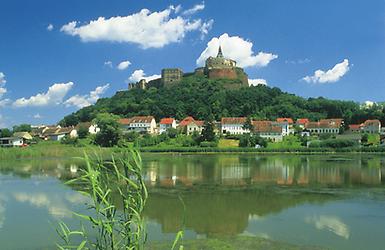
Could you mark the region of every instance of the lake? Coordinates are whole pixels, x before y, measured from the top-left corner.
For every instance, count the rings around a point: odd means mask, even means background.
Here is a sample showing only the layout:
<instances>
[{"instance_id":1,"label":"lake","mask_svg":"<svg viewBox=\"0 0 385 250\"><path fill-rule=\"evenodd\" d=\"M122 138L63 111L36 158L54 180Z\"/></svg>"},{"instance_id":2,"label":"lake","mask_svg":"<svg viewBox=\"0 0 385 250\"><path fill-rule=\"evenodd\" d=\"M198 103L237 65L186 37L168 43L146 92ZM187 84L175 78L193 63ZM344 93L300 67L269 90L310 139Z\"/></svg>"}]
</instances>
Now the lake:
<instances>
[{"instance_id":1,"label":"lake","mask_svg":"<svg viewBox=\"0 0 385 250\"><path fill-rule=\"evenodd\" d=\"M330 249L385 249L385 156L371 155L280 155L230 154L187 155L171 154L143 154L144 174L150 195L145 211L149 242L162 241L172 241L179 230L185 227L185 239L206 239L242 236L253 236L290 244L323 247ZM77 175L83 163L79 160L67 159L39 159L41 160L0 161L0 249L53 249L58 239L55 230L57 223L61 220L76 228L80 222L72 216L72 211L84 212L87 199L63 183ZM185 211L179 197L181 197L186 207Z\"/></svg>"}]
</instances>

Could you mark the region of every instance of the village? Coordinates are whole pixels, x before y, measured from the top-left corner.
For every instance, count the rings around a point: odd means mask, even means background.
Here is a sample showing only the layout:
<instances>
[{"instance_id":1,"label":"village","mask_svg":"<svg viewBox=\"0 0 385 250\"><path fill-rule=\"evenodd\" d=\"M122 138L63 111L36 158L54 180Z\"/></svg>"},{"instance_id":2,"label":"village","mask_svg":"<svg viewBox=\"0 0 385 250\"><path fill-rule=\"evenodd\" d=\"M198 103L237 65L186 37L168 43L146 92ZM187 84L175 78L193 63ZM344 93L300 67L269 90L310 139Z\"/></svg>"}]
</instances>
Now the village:
<instances>
[{"instance_id":1,"label":"village","mask_svg":"<svg viewBox=\"0 0 385 250\"><path fill-rule=\"evenodd\" d=\"M216 136L224 138L229 137L234 138L246 134L252 134L265 139L271 143L278 143L283 141L287 136L294 135L302 137L319 137L326 135L337 137L341 139L346 139L355 140L360 143L363 134L379 135L381 140L381 146L384 142L385 134L385 129L379 120L367 120L361 124L351 124L346 126L342 118L328 119L322 119L318 121L310 121L306 118L301 118L294 120L291 118L278 118L274 121L264 120L255 120L245 117L224 117L219 121L213 121L213 128ZM154 136L164 134L173 129L181 134L190 135L200 135L204 129L205 121L195 119L189 116L180 121L170 117L160 119L158 123L153 116L136 116L128 118L122 118L117 121L123 134L136 133L139 135L149 135ZM14 132L12 136L0 138L0 147L22 147L30 145L37 138L43 141L60 141L66 138L77 138L81 129L85 130L90 135L96 134L101 130L95 122L83 122L75 126L67 127L61 127L60 125L48 126L43 125L37 126L31 126L31 131Z\"/></svg>"}]
</instances>

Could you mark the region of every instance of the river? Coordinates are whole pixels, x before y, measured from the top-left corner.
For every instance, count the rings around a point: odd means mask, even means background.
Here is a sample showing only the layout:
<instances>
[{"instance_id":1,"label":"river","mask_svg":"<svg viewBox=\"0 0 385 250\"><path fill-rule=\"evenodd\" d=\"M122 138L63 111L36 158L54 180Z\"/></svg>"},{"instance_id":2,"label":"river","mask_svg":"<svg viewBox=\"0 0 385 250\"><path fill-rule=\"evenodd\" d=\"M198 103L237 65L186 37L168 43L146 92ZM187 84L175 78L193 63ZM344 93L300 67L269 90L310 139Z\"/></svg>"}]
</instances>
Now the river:
<instances>
[{"instance_id":1,"label":"river","mask_svg":"<svg viewBox=\"0 0 385 250\"><path fill-rule=\"evenodd\" d=\"M279 155L229 154L190 155L168 154L143 154L144 175L150 194L144 214L147 222L148 238L149 242L160 241L172 241L179 230L185 227L185 239L198 239L231 237L245 235L293 244L317 246L332 249L385 249L385 156L369 155ZM78 175L83 162L72 159L40 159L36 160L4 161L0 163L0 249L53 249L58 238L55 231L58 221L63 221L72 226L79 226L79 221L73 217L72 211L84 212L87 199L63 183ZM183 200L186 206L185 211L179 197Z\"/></svg>"}]
</instances>

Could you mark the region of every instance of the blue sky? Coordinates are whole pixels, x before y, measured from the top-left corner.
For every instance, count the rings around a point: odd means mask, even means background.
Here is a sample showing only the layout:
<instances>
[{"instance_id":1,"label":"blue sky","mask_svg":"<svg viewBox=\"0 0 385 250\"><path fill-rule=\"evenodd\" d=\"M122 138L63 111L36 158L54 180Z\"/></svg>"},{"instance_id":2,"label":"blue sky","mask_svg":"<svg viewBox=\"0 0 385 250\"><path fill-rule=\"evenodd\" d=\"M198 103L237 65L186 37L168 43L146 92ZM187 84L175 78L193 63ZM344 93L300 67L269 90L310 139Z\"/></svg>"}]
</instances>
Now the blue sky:
<instances>
[{"instance_id":1,"label":"blue sky","mask_svg":"<svg viewBox=\"0 0 385 250\"><path fill-rule=\"evenodd\" d=\"M65 115L94 102L100 97L112 96L116 91L127 88L127 83L143 77L156 77L164 67L181 67L186 73L197 67L197 62L216 52L217 45L222 44L225 55L237 60L239 65L243 65L252 83L264 83L304 97L324 97L362 102L367 100L385 101L385 1L317 0L275 1L268 0L238 1L236 5L231 0L182 1L120 0L108 1L94 0L40 1L1 0L0 8L0 126L9 126L21 123L44 124L56 123Z\"/></svg>"}]
</instances>

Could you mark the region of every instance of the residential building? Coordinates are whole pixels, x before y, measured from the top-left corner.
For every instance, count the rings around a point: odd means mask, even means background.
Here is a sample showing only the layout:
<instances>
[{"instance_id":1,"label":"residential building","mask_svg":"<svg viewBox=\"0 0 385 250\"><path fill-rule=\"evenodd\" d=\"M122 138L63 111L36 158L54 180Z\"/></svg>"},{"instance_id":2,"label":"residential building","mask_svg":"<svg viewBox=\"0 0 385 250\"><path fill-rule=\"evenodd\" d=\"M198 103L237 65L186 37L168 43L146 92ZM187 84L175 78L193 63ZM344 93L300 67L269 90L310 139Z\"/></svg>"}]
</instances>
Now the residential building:
<instances>
[{"instance_id":1,"label":"residential building","mask_svg":"<svg viewBox=\"0 0 385 250\"><path fill-rule=\"evenodd\" d=\"M22 137L3 137L5 138L0 138L0 147L22 147L27 145Z\"/></svg>"},{"instance_id":2,"label":"residential building","mask_svg":"<svg viewBox=\"0 0 385 250\"><path fill-rule=\"evenodd\" d=\"M172 128L176 129L177 125L176 120L173 118L162 118L160 121L159 129L159 133L161 134L165 132L167 132L168 129Z\"/></svg>"},{"instance_id":3,"label":"residential building","mask_svg":"<svg viewBox=\"0 0 385 250\"><path fill-rule=\"evenodd\" d=\"M32 140L33 139L32 135L28 132L15 132L14 134L13 132L13 137L23 138L24 141Z\"/></svg>"},{"instance_id":4,"label":"residential building","mask_svg":"<svg viewBox=\"0 0 385 250\"><path fill-rule=\"evenodd\" d=\"M343 120L341 119L322 119L318 122L308 122L305 128L311 132L309 133L316 134L339 134L340 130L343 125Z\"/></svg>"},{"instance_id":5,"label":"residential building","mask_svg":"<svg viewBox=\"0 0 385 250\"><path fill-rule=\"evenodd\" d=\"M97 134L100 130L100 128L96 125L98 124L94 124L90 122L82 122L78 124L77 124L75 128L78 131L80 127L87 128L89 133L90 134Z\"/></svg>"},{"instance_id":6,"label":"residential building","mask_svg":"<svg viewBox=\"0 0 385 250\"><path fill-rule=\"evenodd\" d=\"M118 121L121 125L124 132L130 132L134 131L140 133L142 133L155 134L157 130L155 118L152 116L135 116L131 118L127 118L119 119L119 121Z\"/></svg>"},{"instance_id":7,"label":"residential building","mask_svg":"<svg viewBox=\"0 0 385 250\"><path fill-rule=\"evenodd\" d=\"M261 137L271 141L274 142L281 142L283 139L282 127L280 126L275 125L274 122L270 121L253 121L253 128L255 133Z\"/></svg>"},{"instance_id":8,"label":"residential building","mask_svg":"<svg viewBox=\"0 0 385 250\"><path fill-rule=\"evenodd\" d=\"M68 137L74 138L78 137L76 129L73 127L65 127L63 128L50 128L48 129L43 132L43 136L45 140L59 141L61 140L66 136L70 136Z\"/></svg>"},{"instance_id":9,"label":"residential building","mask_svg":"<svg viewBox=\"0 0 385 250\"><path fill-rule=\"evenodd\" d=\"M363 124L350 124L349 127L348 132L351 133L360 133L362 130Z\"/></svg>"},{"instance_id":10,"label":"residential building","mask_svg":"<svg viewBox=\"0 0 385 250\"><path fill-rule=\"evenodd\" d=\"M294 123L292 118L277 118L276 121L275 125L282 127L282 131L283 135L284 136L291 134L294 134Z\"/></svg>"},{"instance_id":11,"label":"residential building","mask_svg":"<svg viewBox=\"0 0 385 250\"><path fill-rule=\"evenodd\" d=\"M195 132L201 133L203 129L204 122L199 120L195 120L193 117L189 116L184 119L179 123L179 127L182 131L188 135L190 135L194 133Z\"/></svg>"},{"instance_id":12,"label":"residential building","mask_svg":"<svg viewBox=\"0 0 385 250\"><path fill-rule=\"evenodd\" d=\"M244 124L246 123L247 119L246 117L225 117L221 119L221 130L222 134L228 134L235 135L247 133L250 133L250 130L244 128Z\"/></svg>"},{"instance_id":13,"label":"residential building","mask_svg":"<svg viewBox=\"0 0 385 250\"><path fill-rule=\"evenodd\" d=\"M299 127L303 129L305 128L307 123L309 123L309 119L305 118L300 118L296 120L296 125Z\"/></svg>"},{"instance_id":14,"label":"residential building","mask_svg":"<svg viewBox=\"0 0 385 250\"><path fill-rule=\"evenodd\" d=\"M362 132L366 133L375 134L379 134L381 131L381 122L378 120L366 120L363 124L362 128Z\"/></svg>"}]
</instances>

